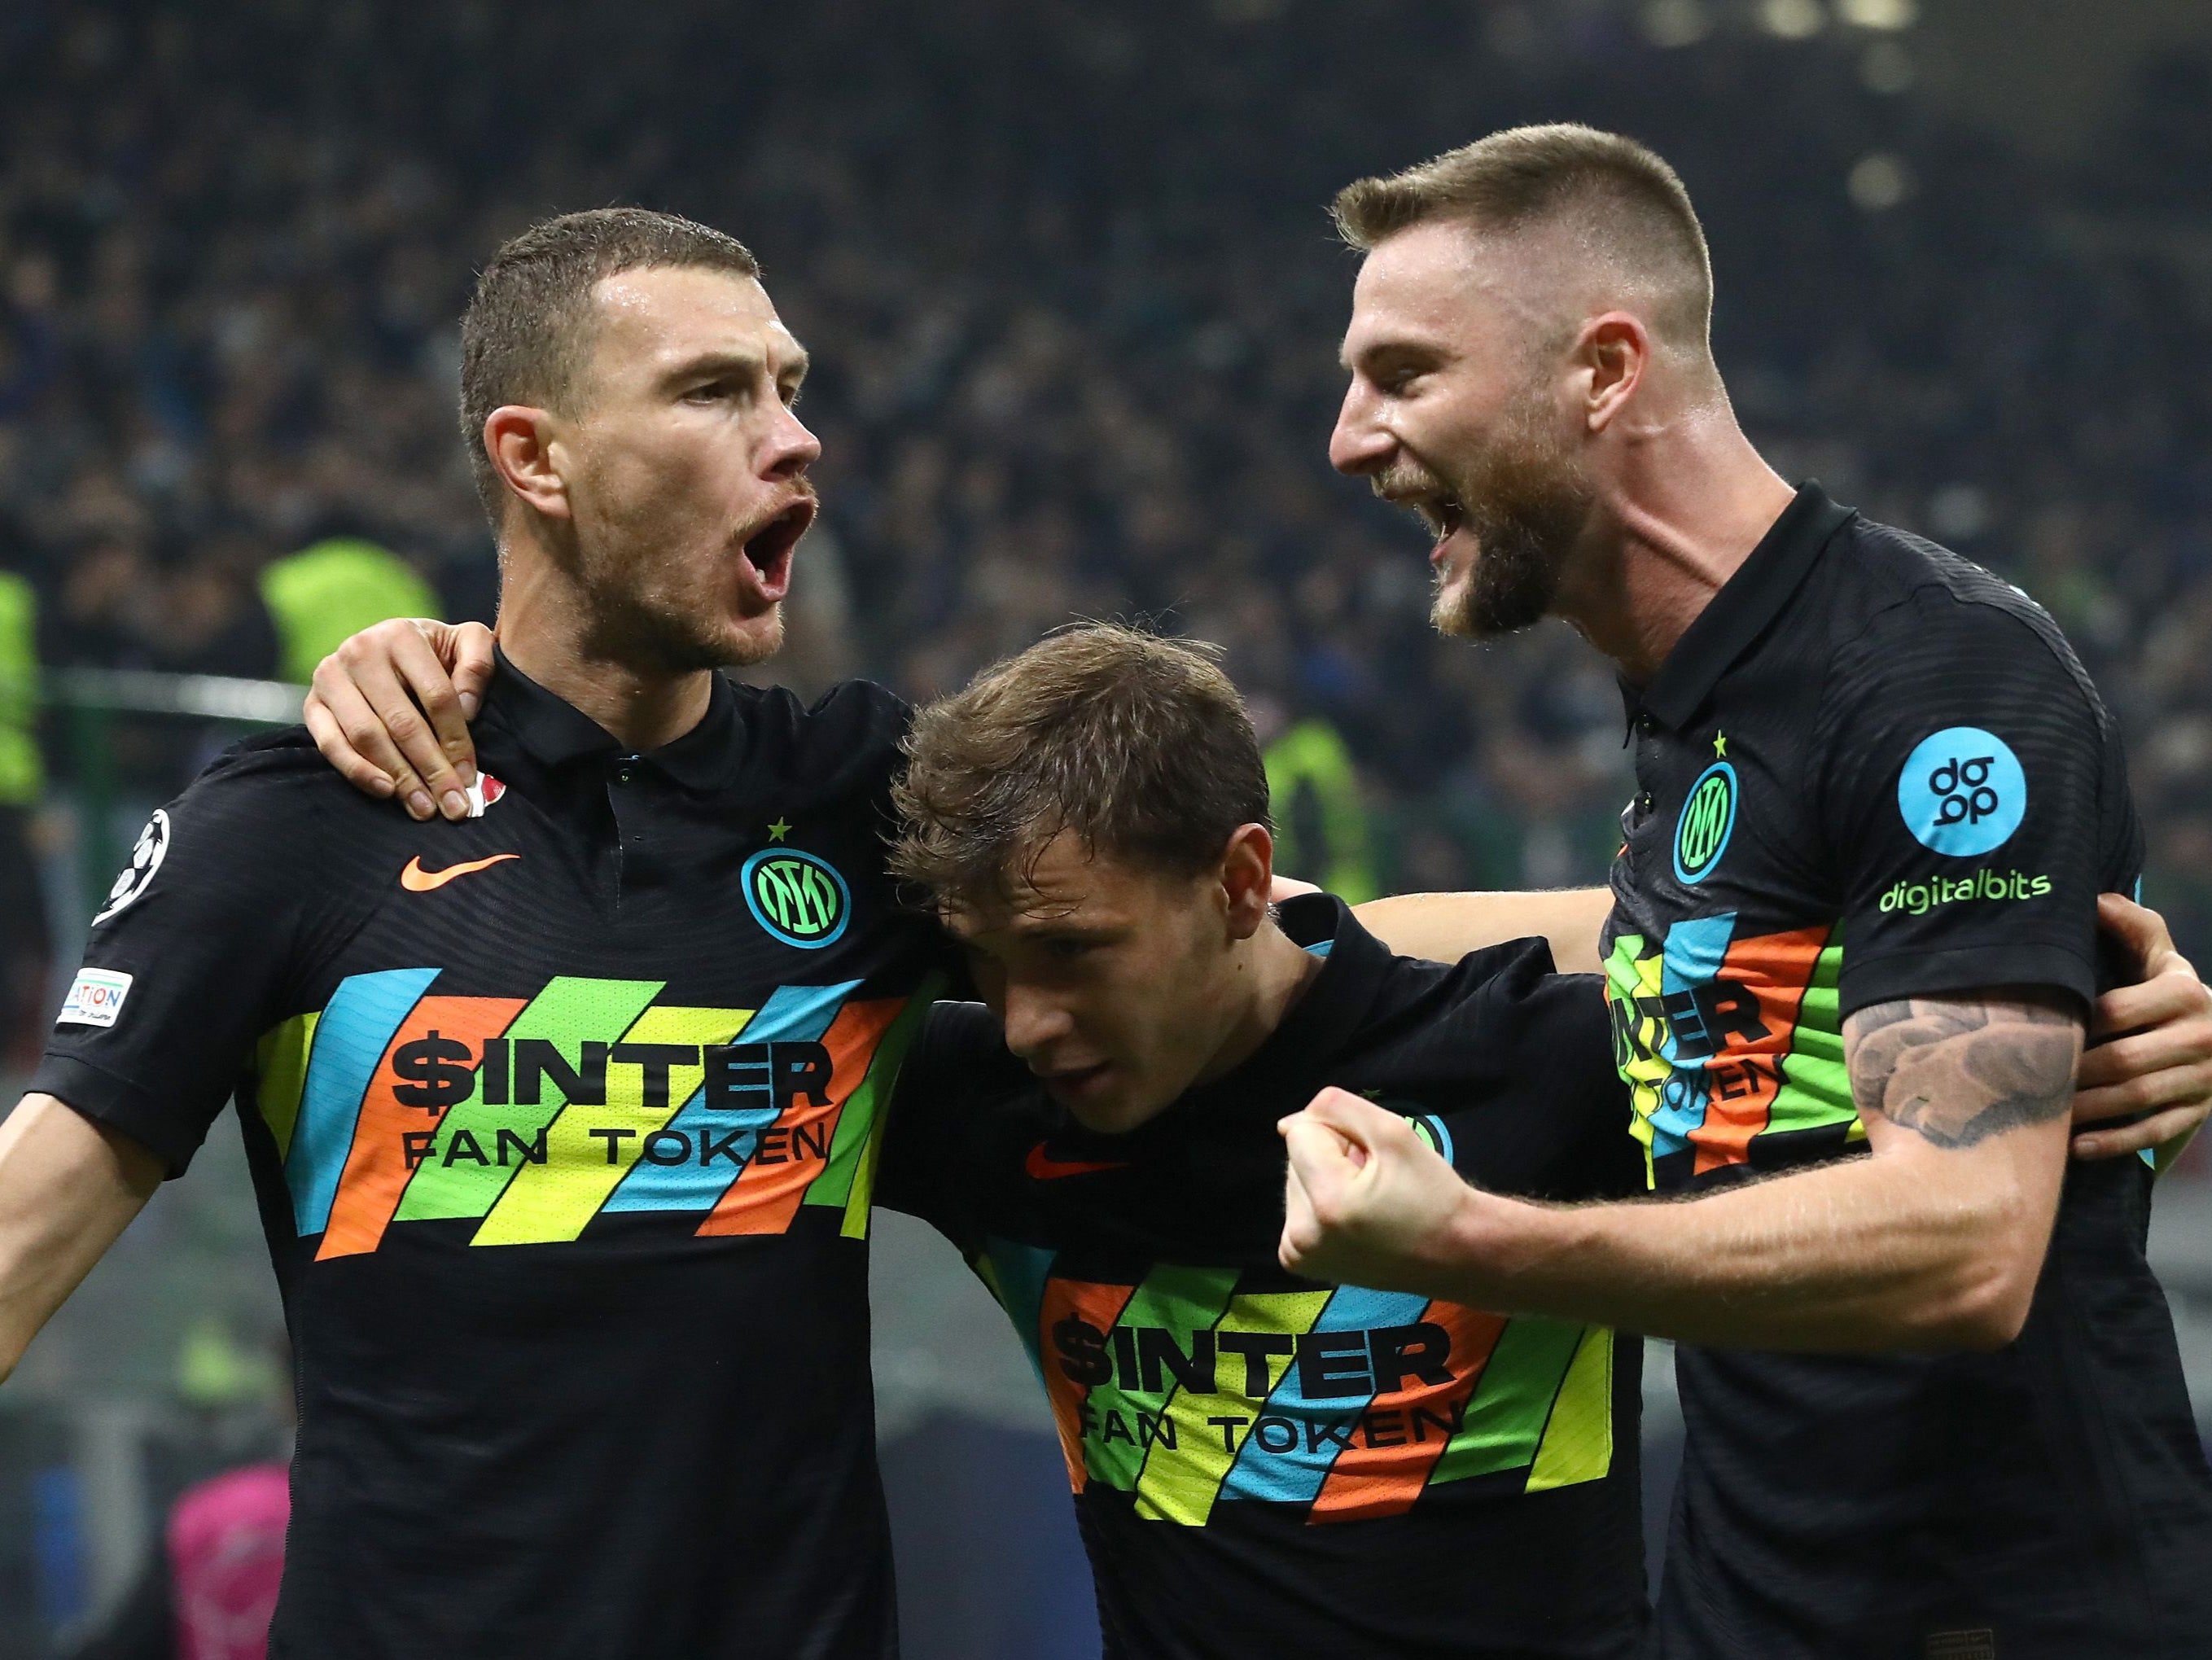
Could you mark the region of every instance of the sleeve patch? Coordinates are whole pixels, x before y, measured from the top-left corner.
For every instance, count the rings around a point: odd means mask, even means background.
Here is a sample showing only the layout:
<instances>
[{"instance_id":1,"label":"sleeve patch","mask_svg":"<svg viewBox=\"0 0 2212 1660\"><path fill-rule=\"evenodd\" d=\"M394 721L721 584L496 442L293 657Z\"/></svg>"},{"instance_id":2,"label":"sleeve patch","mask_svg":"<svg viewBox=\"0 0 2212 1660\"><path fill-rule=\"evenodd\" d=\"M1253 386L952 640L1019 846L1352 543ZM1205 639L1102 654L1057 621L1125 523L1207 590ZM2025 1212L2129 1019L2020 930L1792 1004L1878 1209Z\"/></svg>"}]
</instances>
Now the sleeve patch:
<instances>
[{"instance_id":1,"label":"sleeve patch","mask_svg":"<svg viewBox=\"0 0 2212 1660\"><path fill-rule=\"evenodd\" d=\"M1942 856L1975 857L2002 846L2019 828L2025 816L2028 793L2025 771L2012 749L1996 735L1978 727L1954 727L1933 733L1911 751L1897 782L1899 806L1905 825L1923 845Z\"/></svg>"},{"instance_id":2,"label":"sleeve patch","mask_svg":"<svg viewBox=\"0 0 2212 1660\"><path fill-rule=\"evenodd\" d=\"M103 908L93 920L93 926L102 924L135 903L151 885L166 856L171 838L170 819L166 810L156 810L136 842L129 864L113 882Z\"/></svg>"},{"instance_id":3,"label":"sleeve patch","mask_svg":"<svg viewBox=\"0 0 2212 1660\"><path fill-rule=\"evenodd\" d=\"M66 993L56 1025L112 1027L116 1024L133 981L131 974L92 968L82 968Z\"/></svg>"}]
</instances>

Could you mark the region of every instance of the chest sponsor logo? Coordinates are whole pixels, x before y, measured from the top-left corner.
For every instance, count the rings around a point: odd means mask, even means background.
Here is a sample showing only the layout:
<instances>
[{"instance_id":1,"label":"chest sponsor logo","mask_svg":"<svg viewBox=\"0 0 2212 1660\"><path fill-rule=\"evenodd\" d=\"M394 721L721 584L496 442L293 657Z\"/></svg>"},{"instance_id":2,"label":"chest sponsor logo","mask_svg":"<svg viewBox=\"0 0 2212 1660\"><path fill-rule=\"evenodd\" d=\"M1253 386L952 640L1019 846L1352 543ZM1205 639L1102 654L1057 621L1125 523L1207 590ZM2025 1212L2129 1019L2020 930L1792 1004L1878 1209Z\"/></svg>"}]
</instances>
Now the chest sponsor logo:
<instances>
[{"instance_id":1,"label":"chest sponsor logo","mask_svg":"<svg viewBox=\"0 0 2212 1660\"><path fill-rule=\"evenodd\" d=\"M102 908L93 920L94 927L104 922L133 904L148 891L164 861L171 838L171 823L165 810L156 810L136 841L128 866L116 877Z\"/></svg>"},{"instance_id":2,"label":"chest sponsor logo","mask_svg":"<svg viewBox=\"0 0 2212 1660\"><path fill-rule=\"evenodd\" d=\"M1678 822L1674 853L1674 867L1677 880L1692 885L1701 882L1716 868L1730 840L1737 810L1738 780L1732 764L1720 760L1707 768L1692 785Z\"/></svg>"},{"instance_id":3,"label":"chest sponsor logo","mask_svg":"<svg viewBox=\"0 0 2212 1660\"><path fill-rule=\"evenodd\" d=\"M910 998L854 999L859 982L779 988L753 1009L665 1003L660 982L556 976L527 996L442 995L432 989L440 970L417 968L361 975L343 981L323 1010L295 1018L263 1039L254 1098L274 1140L300 1237L320 1237L318 1259L378 1250L395 1225L471 1219L474 1246L574 1241L599 1218L656 1216L698 1236L786 1232L805 1207L830 1207L848 1235L863 1237L884 1103L932 985Z\"/></svg>"},{"instance_id":4,"label":"chest sponsor logo","mask_svg":"<svg viewBox=\"0 0 2212 1660\"><path fill-rule=\"evenodd\" d=\"M1404 1512L1433 1486L1470 1476L1524 1469L1529 1488L1601 1477L1610 1466L1610 1335L1559 1322L1509 1320L1408 1294L1313 1286L1270 1275L1277 1289L1242 1289L1239 1270L1159 1265L1135 1286L1064 1277L1049 1271L1048 1253L995 1241L986 1255L987 1274L1043 1375L1075 1490L1095 1487L1131 1494L1141 1517L1203 1526L1219 1500L1261 1500L1301 1508L1315 1523Z\"/></svg>"},{"instance_id":5,"label":"chest sponsor logo","mask_svg":"<svg viewBox=\"0 0 2212 1660\"><path fill-rule=\"evenodd\" d=\"M800 850L777 846L756 853L742 869L742 885L750 914L764 930L787 945L803 949L817 949L832 944L843 934L850 916L850 893L843 877L828 861Z\"/></svg>"},{"instance_id":6,"label":"chest sponsor logo","mask_svg":"<svg viewBox=\"0 0 2212 1660\"><path fill-rule=\"evenodd\" d=\"M82 968L69 989L57 1019L57 1025L114 1026L133 982L133 976L125 972Z\"/></svg>"},{"instance_id":7,"label":"chest sponsor logo","mask_svg":"<svg viewBox=\"0 0 2212 1660\"><path fill-rule=\"evenodd\" d=\"M1905 825L1922 844L1936 853L1949 857L1975 857L1991 852L2012 837L2024 818L2029 793L2024 770L2011 748L1996 735L1978 727L1954 727L1934 733L1915 748L1904 764L1898 781L1898 804Z\"/></svg>"},{"instance_id":8,"label":"chest sponsor logo","mask_svg":"<svg viewBox=\"0 0 2212 1660\"><path fill-rule=\"evenodd\" d=\"M1765 1134L1826 1127L1854 1134L1856 1119L1843 1063L1838 995L1842 948L1834 929L1824 926L1738 938L1735 913L1675 921L1656 950L1644 934L1617 934L1606 964L1607 991L1617 1063L1635 1108L1632 1132L1650 1152L1654 1177L1665 1184L1750 1159L1751 1142Z\"/></svg>"}]
</instances>

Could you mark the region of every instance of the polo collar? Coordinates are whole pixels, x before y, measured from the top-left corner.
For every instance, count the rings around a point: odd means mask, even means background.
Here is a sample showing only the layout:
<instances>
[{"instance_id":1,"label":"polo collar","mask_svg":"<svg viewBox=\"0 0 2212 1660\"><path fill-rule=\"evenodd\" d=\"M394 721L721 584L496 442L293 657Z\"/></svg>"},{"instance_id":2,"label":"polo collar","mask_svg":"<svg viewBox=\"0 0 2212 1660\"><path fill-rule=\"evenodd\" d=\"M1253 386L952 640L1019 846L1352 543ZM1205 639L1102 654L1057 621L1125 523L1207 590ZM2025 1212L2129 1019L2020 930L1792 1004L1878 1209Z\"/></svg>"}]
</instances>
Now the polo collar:
<instances>
[{"instance_id":1,"label":"polo collar","mask_svg":"<svg viewBox=\"0 0 2212 1660\"><path fill-rule=\"evenodd\" d=\"M1632 718L1640 710L1674 731L1691 722L1721 677L1742 656L1794 596L1824 547L1856 510L1833 502L1817 482L1808 481L1744 561L1686 629L1648 684L1639 690L1624 678L1621 689Z\"/></svg>"},{"instance_id":2,"label":"polo collar","mask_svg":"<svg viewBox=\"0 0 2212 1660\"><path fill-rule=\"evenodd\" d=\"M1387 947L1364 927L1344 902L1329 894L1313 894L1286 900L1278 909L1280 927L1295 943L1325 957L1322 966L1280 1023L1252 1055L1231 1071L1188 1092L1176 1111L1178 1117L1194 1103L1214 1097L1258 1105L1265 1111L1279 1112L1285 1096L1305 1085L1346 1049L1372 1010L1392 957Z\"/></svg>"},{"instance_id":3,"label":"polo collar","mask_svg":"<svg viewBox=\"0 0 2212 1660\"><path fill-rule=\"evenodd\" d=\"M629 754L615 737L578 708L525 675L495 646L496 670L485 696L485 714L505 729L532 759L550 770L590 758L613 759ZM719 672L713 678L708 708L697 724L681 737L641 757L687 789L706 791L726 786L735 779L745 749L735 688Z\"/></svg>"}]
</instances>

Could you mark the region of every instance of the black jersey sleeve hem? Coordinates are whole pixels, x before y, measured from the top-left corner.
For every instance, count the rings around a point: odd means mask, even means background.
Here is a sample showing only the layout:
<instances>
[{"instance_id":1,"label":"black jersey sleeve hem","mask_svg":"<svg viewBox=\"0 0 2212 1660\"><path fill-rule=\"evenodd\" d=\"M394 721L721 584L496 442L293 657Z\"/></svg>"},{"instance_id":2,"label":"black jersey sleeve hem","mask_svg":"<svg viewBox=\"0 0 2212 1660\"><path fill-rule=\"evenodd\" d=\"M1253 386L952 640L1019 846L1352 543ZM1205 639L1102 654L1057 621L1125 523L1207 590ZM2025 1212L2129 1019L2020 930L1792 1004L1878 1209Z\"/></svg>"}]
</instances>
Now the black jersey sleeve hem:
<instances>
[{"instance_id":1,"label":"black jersey sleeve hem","mask_svg":"<svg viewBox=\"0 0 2212 1660\"><path fill-rule=\"evenodd\" d=\"M2066 946L2039 943L1978 945L1945 951L1901 951L1857 961L1846 951L1839 995L1838 1018L1844 1018L1871 1005L1912 997L2012 987L2051 987L2073 994L2086 1012L2095 998L2096 965Z\"/></svg>"},{"instance_id":2,"label":"black jersey sleeve hem","mask_svg":"<svg viewBox=\"0 0 2212 1660\"><path fill-rule=\"evenodd\" d=\"M185 1132L173 1108L131 1081L76 1057L51 1054L44 1057L27 1087L30 1092L49 1094L93 1122L129 1136L161 1160L168 1180L183 1175L204 1138Z\"/></svg>"}]
</instances>

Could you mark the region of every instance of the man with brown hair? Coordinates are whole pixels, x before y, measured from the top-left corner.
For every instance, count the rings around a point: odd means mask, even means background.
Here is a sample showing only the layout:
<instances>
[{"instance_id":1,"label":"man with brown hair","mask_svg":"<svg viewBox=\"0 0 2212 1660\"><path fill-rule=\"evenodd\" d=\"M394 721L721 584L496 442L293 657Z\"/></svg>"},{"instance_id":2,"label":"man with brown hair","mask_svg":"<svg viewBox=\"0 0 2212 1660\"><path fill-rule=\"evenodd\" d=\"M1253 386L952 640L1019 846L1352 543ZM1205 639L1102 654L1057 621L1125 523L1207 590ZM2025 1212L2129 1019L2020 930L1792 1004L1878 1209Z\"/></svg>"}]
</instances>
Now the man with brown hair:
<instances>
[{"instance_id":1,"label":"man with brown hair","mask_svg":"<svg viewBox=\"0 0 2212 1660\"><path fill-rule=\"evenodd\" d=\"M1557 977L1541 941L1517 940L1446 966L1393 956L1338 899L1314 894L1272 909L1267 774L1240 697L1202 648L1090 625L1050 636L917 715L890 867L921 888L963 947L988 1008L941 1002L930 1015L902 1079L877 1201L928 1219L958 1245L1004 1308L1045 1385L1060 1437L1110 1656L1164 1660L1245 1653L1461 1657L1625 1656L1641 1631L1644 1602L1637 1448L1640 1345L1581 1323L1502 1318L1446 1301L1316 1284L1277 1264L1284 1158L1275 1124L1326 1082L1363 1092L1486 1186L1560 1201L1626 1194L1638 1179L1595 976Z\"/></svg>"},{"instance_id":2,"label":"man with brown hair","mask_svg":"<svg viewBox=\"0 0 2212 1660\"><path fill-rule=\"evenodd\" d=\"M1711 273L1697 216L1672 169L1632 141L1577 126L1511 130L1338 198L1338 223L1364 257L1342 356L1351 376L1331 458L1430 524L1440 628L1479 636L1561 615L1620 667L1638 770L1605 938L1614 1043L1653 1184L1699 1202L1549 1207L1471 1189L1389 1114L1332 1091L1287 1125L1292 1170L1282 1260L1301 1271L1674 1336L1688 1439L1651 1651L1668 1656L2197 1654L2212 1619L2212 1492L2160 1288L2143 1261L2151 1163L2067 1164L2067 1114L2094 1000L2112 980L2098 952L2099 892L2133 887L2142 854L2114 725L2056 626L2027 597L1952 554L1782 481L1738 428L1709 346ZM2081 1067L2107 1077L2128 1041Z\"/></svg>"},{"instance_id":3,"label":"man with brown hair","mask_svg":"<svg viewBox=\"0 0 2212 1660\"><path fill-rule=\"evenodd\" d=\"M455 778L444 824L416 774L400 787L412 818L345 786L298 728L240 746L156 816L101 915L31 1093L0 1128L0 1374L165 1177L182 1171L234 1089L295 1353L300 1418L287 1561L270 1653L318 1659L890 1656L896 1639L867 1366L866 1234L882 1115L902 1053L951 962L937 931L896 903L878 840L906 710L880 688L848 683L809 710L786 692L736 687L715 671L774 651L794 544L812 520L815 440L790 409L807 363L737 241L669 215L610 209L548 221L507 244L486 266L463 327L465 422L501 551L501 662L476 728L485 770Z\"/></svg>"}]
</instances>

